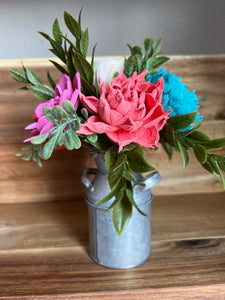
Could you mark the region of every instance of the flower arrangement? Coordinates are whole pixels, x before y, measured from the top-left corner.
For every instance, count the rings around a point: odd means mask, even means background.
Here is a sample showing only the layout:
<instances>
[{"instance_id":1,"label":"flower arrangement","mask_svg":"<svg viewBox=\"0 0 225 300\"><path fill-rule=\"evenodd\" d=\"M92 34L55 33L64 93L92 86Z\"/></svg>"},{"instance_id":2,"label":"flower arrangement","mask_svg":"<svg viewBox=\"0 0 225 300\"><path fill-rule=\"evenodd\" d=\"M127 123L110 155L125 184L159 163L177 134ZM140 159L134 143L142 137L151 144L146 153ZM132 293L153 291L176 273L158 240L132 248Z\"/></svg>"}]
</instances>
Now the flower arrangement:
<instances>
[{"instance_id":1,"label":"flower arrangement","mask_svg":"<svg viewBox=\"0 0 225 300\"><path fill-rule=\"evenodd\" d=\"M170 58L160 55L161 39L156 42L151 38L144 39L144 47L128 45L131 52L130 56L122 60L105 59L100 61L95 61L94 57L96 45L93 47L91 60L87 60L89 40L88 28L83 31L81 27L81 10L77 21L68 13L64 11L64 21L75 42L62 33L57 18L54 22L52 30L53 38L43 32L39 33L50 42L51 47L50 51L60 59L61 63L51 60L54 65L62 74L56 85L48 71L47 75L49 86L44 85L42 81L32 70L27 67L22 71L15 69L9 70L14 79L25 84L23 88L28 90L44 102L38 105L33 116L33 123L27 126L25 130L31 130L30 135L24 142L29 142L28 146L22 148L22 153L16 154L26 161L31 159L41 165L41 159L49 159L55 149L64 148L71 150L80 148L83 142L89 144L92 148L105 153L105 161L108 172L108 180L111 192L98 202L99 204L109 201L113 196L115 200L110 207L113 211L113 222L116 230L120 236L131 218L133 206L141 213L143 213L136 204L133 195L133 183L138 183L134 177L133 172L140 173L154 171L154 167L146 161L144 148L154 149L162 146L171 159L174 150L181 152L185 168L189 160L188 151L193 151L200 165L208 171L221 177L225 188L225 180L222 173L225 169L225 155L218 155L209 151L225 147L225 138L213 139L198 129L202 118L197 111L199 104L204 97L197 97L194 91L189 91L188 86L182 84L181 79L161 68L157 72L156 69Z\"/></svg>"}]
</instances>

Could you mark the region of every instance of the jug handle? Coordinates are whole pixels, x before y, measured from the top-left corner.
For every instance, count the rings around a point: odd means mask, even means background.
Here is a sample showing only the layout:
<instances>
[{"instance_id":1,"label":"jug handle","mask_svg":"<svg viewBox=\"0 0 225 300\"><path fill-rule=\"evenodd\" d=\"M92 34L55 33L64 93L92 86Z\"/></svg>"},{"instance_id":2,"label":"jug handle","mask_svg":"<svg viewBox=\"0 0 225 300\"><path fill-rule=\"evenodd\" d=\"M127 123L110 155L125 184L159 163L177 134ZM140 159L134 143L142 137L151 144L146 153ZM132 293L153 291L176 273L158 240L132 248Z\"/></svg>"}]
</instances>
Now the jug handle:
<instances>
[{"instance_id":1,"label":"jug handle","mask_svg":"<svg viewBox=\"0 0 225 300\"><path fill-rule=\"evenodd\" d=\"M98 169L94 168L88 168L84 170L82 175L81 180L85 187L89 189L90 189L91 192L95 191L94 190L94 186L92 185L92 181L86 176L91 175L96 175L98 173Z\"/></svg>"},{"instance_id":2,"label":"jug handle","mask_svg":"<svg viewBox=\"0 0 225 300\"><path fill-rule=\"evenodd\" d=\"M141 185L136 184L135 183L134 188L137 187L135 188L141 187L142 190L146 190L149 189L161 180L161 177L159 173L157 172L159 171L155 171L151 173L142 179L144 180L140 181L146 185L143 187L139 186Z\"/></svg>"}]
</instances>

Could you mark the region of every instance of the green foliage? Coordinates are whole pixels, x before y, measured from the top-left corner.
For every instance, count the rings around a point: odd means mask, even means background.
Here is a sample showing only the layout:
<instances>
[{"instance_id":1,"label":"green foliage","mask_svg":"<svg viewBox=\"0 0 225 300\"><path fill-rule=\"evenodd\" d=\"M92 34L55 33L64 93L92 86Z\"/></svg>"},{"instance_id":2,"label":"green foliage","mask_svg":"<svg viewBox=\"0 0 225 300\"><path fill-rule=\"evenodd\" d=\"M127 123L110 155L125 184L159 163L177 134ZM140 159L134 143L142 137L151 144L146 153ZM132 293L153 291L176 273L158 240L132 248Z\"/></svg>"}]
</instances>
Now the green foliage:
<instances>
[{"instance_id":1,"label":"green foliage","mask_svg":"<svg viewBox=\"0 0 225 300\"><path fill-rule=\"evenodd\" d=\"M27 67L28 68L24 68L24 72L16 69L9 69L9 71L13 78L18 81L21 82L30 84L31 85L27 85L22 89L27 89L29 90L38 98L45 101L50 99L55 96L54 95L54 91L52 89L45 85L43 83L36 73L31 70L31 69Z\"/></svg>"},{"instance_id":2,"label":"green foliage","mask_svg":"<svg viewBox=\"0 0 225 300\"><path fill-rule=\"evenodd\" d=\"M64 12L64 21L67 28L72 35L75 40L74 42L70 40L67 36L63 35L59 24L57 19L54 21L52 29L53 38L47 34L43 32L39 32L42 36L50 42L52 48L49 50L53 53L60 59L63 64L59 64L57 61L50 60L53 64L60 72L64 74L68 74L72 81L74 77L76 72L79 71L81 77L82 87L82 92L86 95L93 95L97 96L97 91L93 83L93 65L94 55L96 44L93 48L92 53L92 60L91 65L86 59L88 52L89 42L89 38L88 27L83 31L81 27L81 19L82 9L80 10L78 22L67 12ZM62 45L64 40L64 46ZM52 82L50 82L50 83L52 87Z\"/></svg>"},{"instance_id":3,"label":"green foliage","mask_svg":"<svg viewBox=\"0 0 225 300\"><path fill-rule=\"evenodd\" d=\"M109 185L111 189L110 193L104 197L104 198L97 202L97 204L101 204L106 202L110 200L114 197L116 199L112 203L107 210L113 209L113 222L116 230L119 235L124 231L129 222L132 215L133 205L141 214L145 215L140 209L137 205L134 199L133 194L133 184L138 184L144 186L142 182L137 181L133 175L133 172L140 173L148 171L152 171L156 169L147 163L145 158L145 154L143 149L141 145L136 144L132 144L127 146L118 154L118 147L115 145L108 150L105 155L105 161L107 169L109 173L108 178Z\"/></svg>"},{"instance_id":4,"label":"green foliage","mask_svg":"<svg viewBox=\"0 0 225 300\"><path fill-rule=\"evenodd\" d=\"M211 173L215 175L220 176L222 180L225 188L225 180L223 175L224 167L225 162L224 155L214 155L207 150L215 150L220 149L225 146L225 138L216 139L212 139L206 134L198 130L199 126L197 126L189 130L182 131L187 127L194 121L196 116L196 112L180 115L169 118L166 125L160 133L160 142L168 155L170 159L174 150L180 151L184 162L184 167L188 166L189 159L188 150L193 151L197 160L201 165L204 168Z\"/></svg>"},{"instance_id":5,"label":"green foliage","mask_svg":"<svg viewBox=\"0 0 225 300\"><path fill-rule=\"evenodd\" d=\"M134 71L137 71L138 74L142 72L142 71L146 69L150 71L150 73L154 73L156 68L168 60L170 58L163 56L159 56L162 42L162 39L159 39L159 40L155 42L152 38L148 38L144 40L144 49L145 53L143 53L143 47L137 46L132 47L128 43L127 45L129 48L131 52L131 56L130 56L126 59L125 60L124 64L125 70L124 68L124 73L127 77L131 77Z\"/></svg>"}]
</instances>

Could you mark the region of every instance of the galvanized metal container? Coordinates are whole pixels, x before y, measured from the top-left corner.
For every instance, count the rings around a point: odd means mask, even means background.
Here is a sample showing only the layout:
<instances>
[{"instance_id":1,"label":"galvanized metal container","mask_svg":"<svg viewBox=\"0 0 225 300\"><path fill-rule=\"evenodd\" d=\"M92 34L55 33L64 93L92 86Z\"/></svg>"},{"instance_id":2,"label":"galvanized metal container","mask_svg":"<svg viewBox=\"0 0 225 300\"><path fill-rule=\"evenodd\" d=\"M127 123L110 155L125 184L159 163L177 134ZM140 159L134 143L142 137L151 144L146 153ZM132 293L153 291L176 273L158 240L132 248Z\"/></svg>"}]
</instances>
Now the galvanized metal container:
<instances>
[{"instance_id":1,"label":"galvanized metal container","mask_svg":"<svg viewBox=\"0 0 225 300\"><path fill-rule=\"evenodd\" d=\"M86 169L83 174L82 181L87 188L86 202L88 203L89 219L89 254L92 259L99 264L109 268L122 269L131 268L140 265L150 256L151 250L151 202L153 198L151 191L151 187L158 182L161 178L158 172L154 172L145 177L139 174L134 174L137 180L145 183L145 187L138 185L133 185L134 197L137 204L144 213L148 215L147 217L142 215L134 208L131 220L120 238L115 230L112 219L112 210L106 213L104 212L110 205L114 199L113 198L109 201L101 205L96 205L95 203L106 195L110 190L108 183L108 173L105 165L104 154L98 154L94 157L98 169ZM93 180L90 180L89 175L95 175Z\"/></svg>"}]
</instances>

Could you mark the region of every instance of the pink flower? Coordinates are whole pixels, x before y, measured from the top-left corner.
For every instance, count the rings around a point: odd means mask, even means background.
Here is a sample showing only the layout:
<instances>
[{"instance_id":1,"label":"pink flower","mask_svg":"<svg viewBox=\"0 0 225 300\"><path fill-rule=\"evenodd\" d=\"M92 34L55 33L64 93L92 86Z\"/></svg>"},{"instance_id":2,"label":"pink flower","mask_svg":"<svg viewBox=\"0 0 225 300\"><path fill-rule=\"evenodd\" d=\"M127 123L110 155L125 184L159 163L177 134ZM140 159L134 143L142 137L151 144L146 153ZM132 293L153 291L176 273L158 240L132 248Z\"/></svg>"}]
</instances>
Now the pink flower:
<instances>
[{"instance_id":1,"label":"pink flower","mask_svg":"<svg viewBox=\"0 0 225 300\"><path fill-rule=\"evenodd\" d=\"M100 80L100 100L92 96L87 97L80 93L80 99L84 107L93 115L83 124L77 133L87 135L96 133L101 134L105 133L111 141L119 145L119 153L124 146L134 142L146 147L158 148L159 132L165 124L170 112L164 112L161 102L161 98L164 86L162 77L154 84L145 81L146 70L138 75L135 71L130 79L123 74L123 68L119 75L113 79L112 84L106 84Z\"/></svg>"},{"instance_id":2,"label":"pink flower","mask_svg":"<svg viewBox=\"0 0 225 300\"><path fill-rule=\"evenodd\" d=\"M81 84L79 72L78 71L75 75L73 82L73 85L68 75L64 74L60 77L59 81L55 88L55 97L45 102L38 105L35 111L33 118L35 122L29 125L25 129L27 130L32 129L28 139L24 140L24 142L30 141L34 137L47 133L54 126L52 122L48 121L45 117L43 113L43 108L47 106L48 107L52 108L57 105L63 108L62 104L64 100L69 100L74 106L76 110L79 103L79 93L81 89Z\"/></svg>"}]
</instances>

